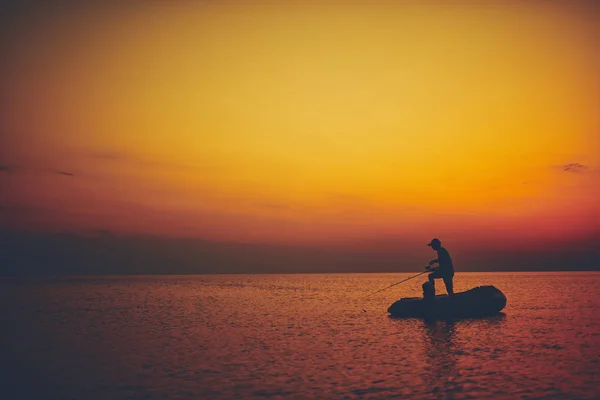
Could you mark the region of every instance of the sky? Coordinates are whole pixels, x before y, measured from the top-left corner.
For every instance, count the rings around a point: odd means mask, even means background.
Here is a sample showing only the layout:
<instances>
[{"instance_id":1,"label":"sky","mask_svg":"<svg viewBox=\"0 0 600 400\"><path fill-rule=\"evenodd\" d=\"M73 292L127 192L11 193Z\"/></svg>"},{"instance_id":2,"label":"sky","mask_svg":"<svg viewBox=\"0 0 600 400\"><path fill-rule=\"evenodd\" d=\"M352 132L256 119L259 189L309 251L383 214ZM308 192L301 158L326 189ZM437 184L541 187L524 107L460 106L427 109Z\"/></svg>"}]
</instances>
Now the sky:
<instances>
[{"instance_id":1,"label":"sky","mask_svg":"<svg viewBox=\"0 0 600 400\"><path fill-rule=\"evenodd\" d=\"M595 1L244 1L27 1L2 4L0 63L0 221L3 232L53 234L60 232L201 239L214 242L317 247L331 250L398 251L425 259L432 254L425 245L433 236L462 254L483 249L513 253L557 247L581 253L579 244L600 238L600 24L600 8Z\"/></svg>"}]
</instances>

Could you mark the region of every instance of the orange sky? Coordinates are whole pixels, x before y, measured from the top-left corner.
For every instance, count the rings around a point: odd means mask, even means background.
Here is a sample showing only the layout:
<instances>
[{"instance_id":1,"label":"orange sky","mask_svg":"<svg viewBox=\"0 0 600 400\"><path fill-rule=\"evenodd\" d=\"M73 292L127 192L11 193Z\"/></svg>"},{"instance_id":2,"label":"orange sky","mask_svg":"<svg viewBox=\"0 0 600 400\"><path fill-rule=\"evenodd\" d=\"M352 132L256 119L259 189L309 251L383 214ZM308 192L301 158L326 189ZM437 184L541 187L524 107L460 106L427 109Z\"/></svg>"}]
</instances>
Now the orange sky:
<instances>
[{"instance_id":1,"label":"orange sky","mask_svg":"<svg viewBox=\"0 0 600 400\"><path fill-rule=\"evenodd\" d=\"M118 233L201 237L216 240L295 243L393 240L422 242L435 235L451 241L510 241L514 247L525 241L574 239L600 231L600 88L600 9L592 1L412 2L315 2L139 1L116 7L113 2L86 2L70 8L31 3L6 13L3 19L1 101L0 200L2 225L12 229L85 231L105 228Z\"/></svg>"}]
</instances>

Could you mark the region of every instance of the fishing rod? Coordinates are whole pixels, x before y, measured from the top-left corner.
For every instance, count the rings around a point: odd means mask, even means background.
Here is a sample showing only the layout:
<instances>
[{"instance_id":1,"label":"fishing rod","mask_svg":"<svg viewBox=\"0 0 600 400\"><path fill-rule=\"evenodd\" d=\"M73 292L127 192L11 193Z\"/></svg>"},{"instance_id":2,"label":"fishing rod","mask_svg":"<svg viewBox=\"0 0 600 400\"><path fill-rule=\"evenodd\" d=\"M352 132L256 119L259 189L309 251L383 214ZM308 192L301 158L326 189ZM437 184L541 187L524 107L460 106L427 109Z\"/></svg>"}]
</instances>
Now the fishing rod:
<instances>
[{"instance_id":1,"label":"fishing rod","mask_svg":"<svg viewBox=\"0 0 600 400\"><path fill-rule=\"evenodd\" d=\"M393 284L389 286L372 293L365 297L366 298L385 290L402 283L417 277L431 271L431 269L428 269L418 274L403 280L399 282Z\"/></svg>"},{"instance_id":2,"label":"fishing rod","mask_svg":"<svg viewBox=\"0 0 600 400\"><path fill-rule=\"evenodd\" d=\"M415 275L396 283L372 293L365 297L365 299L380 292L407 281L417 277L426 273L431 272L437 268L433 268L429 265L425 267L425 271ZM365 308L364 310L363 308L363 312L366 312Z\"/></svg>"},{"instance_id":3,"label":"fishing rod","mask_svg":"<svg viewBox=\"0 0 600 400\"><path fill-rule=\"evenodd\" d=\"M373 295L385 290L402 283L417 277L431 271L431 269L429 268L424 271L418 274L403 280L399 282L393 284L389 286L372 293L365 297L365 299ZM362 311L366 313L367 312L363 307Z\"/></svg>"}]
</instances>

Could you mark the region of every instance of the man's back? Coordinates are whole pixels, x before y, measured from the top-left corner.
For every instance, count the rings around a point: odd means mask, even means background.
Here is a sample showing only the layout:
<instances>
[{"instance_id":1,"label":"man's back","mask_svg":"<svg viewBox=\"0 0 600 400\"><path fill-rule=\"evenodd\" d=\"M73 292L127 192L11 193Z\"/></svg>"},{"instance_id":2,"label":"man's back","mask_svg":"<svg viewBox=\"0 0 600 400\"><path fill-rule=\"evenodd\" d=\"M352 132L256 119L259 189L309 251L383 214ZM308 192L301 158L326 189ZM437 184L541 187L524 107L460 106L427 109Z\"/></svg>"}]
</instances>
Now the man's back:
<instances>
[{"instance_id":1,"label":"man's back","mask_svg":"<svg viewBox=\"0 0 600 400\"><path fill-rule=\"evenodd\" d=\"M445 248L441 247L440 247L438 251L437 251L439 263L439 266L440 272L445 273L453 273L454 271L452 260L448 252Z\"/></svg>"}]
</instances>

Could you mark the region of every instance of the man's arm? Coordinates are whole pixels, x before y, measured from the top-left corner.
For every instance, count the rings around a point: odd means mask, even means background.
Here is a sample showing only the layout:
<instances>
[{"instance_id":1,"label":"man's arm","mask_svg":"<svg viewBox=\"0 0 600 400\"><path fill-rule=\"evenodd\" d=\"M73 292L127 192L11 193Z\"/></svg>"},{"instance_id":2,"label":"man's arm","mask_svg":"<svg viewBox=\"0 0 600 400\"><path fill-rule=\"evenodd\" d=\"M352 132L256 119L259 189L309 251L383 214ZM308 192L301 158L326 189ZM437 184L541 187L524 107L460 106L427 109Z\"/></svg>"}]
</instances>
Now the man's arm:
<instances>
[{"instance_id":1,"label":"man's arm","mask_svg":"<svg viewBox=\"0 0 600 400\"><path fill-rule=\"evenodd\" d=\"M439 263L439 259L433 259L435 260L431 260L429 263L429 265L431 265L435 263Z\"/></svg>"}]
</instances>

